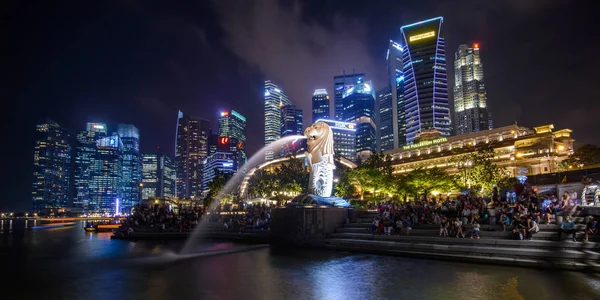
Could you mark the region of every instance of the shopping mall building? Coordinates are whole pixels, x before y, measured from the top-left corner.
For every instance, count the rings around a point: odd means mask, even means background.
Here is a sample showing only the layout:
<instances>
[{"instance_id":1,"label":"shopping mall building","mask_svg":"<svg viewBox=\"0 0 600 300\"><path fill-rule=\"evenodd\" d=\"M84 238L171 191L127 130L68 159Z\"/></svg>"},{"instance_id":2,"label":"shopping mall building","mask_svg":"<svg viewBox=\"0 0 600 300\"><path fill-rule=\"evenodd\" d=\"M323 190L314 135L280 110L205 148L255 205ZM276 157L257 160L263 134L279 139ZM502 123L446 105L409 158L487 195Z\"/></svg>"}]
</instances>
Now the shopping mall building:
<instances>
[{"instance_id":1,"label":"shopping mall building","mask_svg":"<svg viewBox=\"0 0 600 300\"><path fill-rule=\"evenodd\" d=\"M397 149L383 152L392 156L394 174L399 174L419 168L431 168L436 167L444 169L451 173L455 173L464 168L468 168L471 164L469 156L483 149L493 149L495 162L498 166L507 168L514 176L533 175L556 172L560 163L573 153L573 141L570 128L554 131L554 125L537 126L533 130L516 124L499 128L462 135L449 137L443 137L422 141Z\"/></svg>"}]
</instances>

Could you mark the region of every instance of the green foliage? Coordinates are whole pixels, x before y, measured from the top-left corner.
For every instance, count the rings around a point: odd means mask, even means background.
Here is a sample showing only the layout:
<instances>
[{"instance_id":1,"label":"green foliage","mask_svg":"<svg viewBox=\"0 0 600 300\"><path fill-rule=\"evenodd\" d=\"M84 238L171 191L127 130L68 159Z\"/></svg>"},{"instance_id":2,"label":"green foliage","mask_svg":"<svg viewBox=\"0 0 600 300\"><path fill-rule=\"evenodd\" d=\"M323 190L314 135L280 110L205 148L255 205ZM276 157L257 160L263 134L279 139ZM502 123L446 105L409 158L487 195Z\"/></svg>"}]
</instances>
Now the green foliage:
<instances>
[{"instance_id":1,"label":"green foliage","mask_svg":"<svg viewBox=\"0 0 600 300\"><path fill-rule=\"evenodd\" d=\"M567 159L562 162L560 166L562 170L574 169L578 169L583 168L587 166L600 165L600 147L590 144L586 144L576 149L574 153Z\"/></svg>"},{"instance_id":2,"label":"green foliage","mask_svg":"<svg viewBox=\"0 0 600 300\"><path fill-rule=\"evenodd\" d=\"M351 184L355 184L361 187L361 196L364 196L364 192L368 192L373 198L381 197L394 191L392 173L391 156L380 153L371 155L370 157L356 168L349 172L349 180Z\"/></svg>"},{"instance_id":3,"label":"green foliage","mask_svg":"<svg viewBox=\"0 0 600 300\"><path fill-rule=\"evenodd\" d=\"M204 200L204 205L205 207L209 207L213 201L219 197L219 195L224 186L231 176L230 174L226 174L218 173L215 177L208 185L209 191L207 195ZM225 196L229 196L233 197L233 195L227 195Z\"/></svg>"},{"instance_id":4,"label":"green foliage","mask_svg":"<svg viewBox=\"0 0 600 300\"><path fill-rule=\"evenodd\" d=\"M466 189L473 189L482 194L489 194L492 192L493 186L501 182L508 180L509 175L506 169L497 166L494 161L494 151L489 147L488 149L482 149L476 153L461 157L457 163L459 170L458 176L459 178L458 182Z\"/></svg>"},{"instance_id":5,"label":"green foliage","mask_svg":"<svg viewBox=\"0 0 600 300\"><path fill-rule=\"evenodd\" d=\"M404 178L397 180L397 189L403 188L405 193L414 196L427 195L433 192L442 193L448 193L457 189L456 178L443 170L436 167L428 169L420 168L414 170L408 174L403 176Z\"/></svg>"},{"instance_id":6,"label":"green foliage","mask_svg":"<svg viewBox=\"0 0 600 300\"><path fill-rule=\"evenodd\" d=\"M303 160L291 156L290 159L272 171L258 171L251 179L249 183L249 194L255 197L257 196L269 198L273 193L282 191L291 192L303 193L307 192L308 187L309 175Z\"/></svg>"}]
</instances>

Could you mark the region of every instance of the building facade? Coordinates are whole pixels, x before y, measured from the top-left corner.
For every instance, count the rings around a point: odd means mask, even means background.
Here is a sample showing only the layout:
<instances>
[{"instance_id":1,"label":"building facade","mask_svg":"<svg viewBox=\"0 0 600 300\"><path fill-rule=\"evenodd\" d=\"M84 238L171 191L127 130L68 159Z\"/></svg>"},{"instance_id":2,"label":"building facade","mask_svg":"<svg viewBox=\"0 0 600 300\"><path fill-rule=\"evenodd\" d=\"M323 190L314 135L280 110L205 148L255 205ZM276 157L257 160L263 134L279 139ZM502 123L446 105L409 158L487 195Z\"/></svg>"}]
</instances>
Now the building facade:
<instances>
[{"instance_id":1,"label":"building facade","mask_svg":"<svg viewBox=\"0 0 600 300\"><path fill-rule=\"evenodd\" d=\"M293 105L287 105L281 107L281 137L291 136L298 135L304 135L303 116L303 111L297 108ZM302 139L300 140L292 141L283 145L279 156L281 157L290 155L294 155L300 151L306 151L306 140Z\"/></svg>"},{"instance_id":2,"label":"building facade","mask_svg":"<svg viewBox=\"0 0 600 300\"><path fill-rule=\"evenodd\" d=\"M177 180L176 188L177 198L196 198L201 196L202 172L202 161L208 156L209 148L209 138L211 131L210 122L201 118L186 116L180 111L178 114L178 118L176 134L175 160Z\"/></svg>"},{"instance_id":3,"label":"building facade","mask_svg":"<svg viewBox=\"0 0 600 300\"><path fill-rule=\"evenodd\" d=\"M346 119L343 115L344 109L344 92L349 89L360 83L366 81L365 73L358 73L346 74L344 71L342 75L334 76L334 119L339 121L343 121Z\"/></svg>"},{"instance_id":4,"label":"building facade","mask_svg":"<svg viewBox=\"0 0 600 300\"><path fill-rule=\"evenodd\" d=\"M469 133L492 129L492 121L489 113L486 90L484 85L483 66L479 55L480 49L478 43L474 43L472 47L466 44L460 45L455 54L454 69L455 81L453 91L454 95L455 129L456 135L468 134Z\"/></svg>"},{"instance_id":5,"label":"building facade","mask_svg":"<svg viewBox=\"0 0 600 300\"><path fill-rule=\"evenodd\" d=\"M161 153L156 154L143 154L143 179L141 191L141 199L145 200L153 198L169 198L171 199L175 197L175 182L176 184L175 168L173 160L168 156Z\"/></svg>"},{"instance_id":6,"label":"building facade","mask_svg":"<svg viewBox=\"0 0 600 300\"><path fill-rule=\"evenodd\" d=\"M313 94L312 101L312 122L314 123L320 119L330 119L330 103L329 96L326 89L316 89Z\"/></svg>"},{"instance_id":7,"label":"building facade","mask_svg":"<svg viewBox=\"0 0 600 300\"><path fill-rule=\"evenodd\" d=\"M264 106L265 124L265 136L264 140L266 145L273 143L281 138L281 107L292 104L281 88L269 80L265 81L265 99ZM276 157L277 154L274 149L267 149L265 152L265 160L270 160Z\"/></svg>"},{"instance_id":8,"label":"building facade","mask_svg":"<svg viewBox=\"0 0 600 300\"><path fill-rule=\"evenodd\" d=\"M342 114L345 119L344 122L356 123L356 158L359 160L364 160L372 154L376 152L377 141L376 140L376 132L375 93L371 81L366 81L358 84L346 90L343 96L343 103L344 109Z\"/></svg>"},{"instance_id":9,"label":"building facade","mask_svg":"<svg viewBox=\"0 0 600 300\"><path fill-rule=\"evenodd\" d=\"M389 86L377 92L377 100L379 103L378 131L379 149L382 151L392 150L394 148L393 113L393 104L394 104L392 91L390 86Z\"/></svg>"},{"instance_id":10,"label":"building facade","mask_svg":"<svg viewBox=\"0 0 600 300\"><path fill-rule=\"evenodd\" d=\"M202 183L202 189L205 193L209 191L209 185L213 180L216 176L221 175L227 176L234 175L237 171L238 168L237 163L236 153L229 151L220 151L220 150L206 158L203 162L203 171L204 175Z\"/></svg>"},{"instance_id":11,"label":"building facade","mask_svg":"<svg viewBox=\"0 0 600 300\"><path fill-rule=\"evenodd\" d=\"M68 131L52 120L47 119L37 124L36 129L36 135L34 148L33 167L32 202L32 209L37 212L55 209L66 208L69 204L69 194L71 162L71 147L69 143L69 135Z\"/></svg>"},{"instance_id":12,"label":"building facade","mask_svg":"<svg viewBox=\"0 0 600 300\"><path fill-rule=\"evenodd\" d=\"M98 209L98 204L92 201L90 194L90 184L93 172L96 167L97 155L98 155L97 142L98 140L107 136L107 126L103 123L87 123L86 129L77 134L74 177L75 193L73 199L73 206L86 212L96 212Z\"/></svg>"},{"instance_id":13,"label":"building facade","mask_svg":"<svg viewBox=\"0 0 600 300\"><path fill-rule=\"evenodd\" d=\"M383 153L391 155L394 174L406 173L418 168L430 168L435 167L443 169L451 173L457 173L465 166L470 154L474 154L483 149L492 149L494 153L494 163L500 167L506 168L512 176L524 176L551 173L556 172L559 164L573 152L573 141L570 128L554 131L554 125L537 126L532 129L516 125L516 124L490 130L449 137L443 137L433 140L429 140L405 146L401 149L396 149Z\"/></svg>"},{"instance_id":14,"label":"building facade","mask_svg":"<svg viewBox=\"0 0 600 300\"><path fill-rule=\"evenodd\" d=\"M89 202L91 207L95 207L94 211L104 214L113 215L116 213L121 213L120 204L122 200L122 177L123 145L122 141L118 134L114 134L96 140L96 156L91 168L91 179L89 182Z\"/></svg>"},{"instance_id":15,"label":"building facade","mask_svg":"<svg viewBox=\"0 0 600 300\"><path fill-rule=\"evenodd\" d=\"M219 128L218 137L227 137L233 139L237 142L236 148L237 147L243 160L239 166L243 165L247 161L246 148L246 118L235 110L225 111L221 113L221 117L219 119Z\"/></svg>"},{"instance_id":16,"label":"building facade","mask_svg":"<svg viewBox=\"0 0 600 300\"><path fill-rule=\"evenodd\" d=\"M404 105L404 87L403 64L402 58L403 52L402 46L398 43L390 39L386 56L388 75L388 85L391 95L391 101L384 106L380 106L380 111L387 110L391 111L391 118L392 141L392 145L390 149L396 149L406 144L406 127ZM389 147L385 147L387 151ZM383 145L381 150L384 150Z\"/></svg>"},{"instance_id":17,"label":"building facade","mask_svg":"<svg viewBox=\"0 0 600 300\"><path fill-rule=\"evenodd\" d=\"M406 144L412 144L418 137L419 133L426 131L430 132L435 131L442 137L448 137L451 133L451 126L450 111L448 99L448 90L446 64L445 45L442 29L443 17L438 17L401 27L402 39L402 51L404 90L404 103L403 107L406 126Z\"/></svg>"},{"instance_id":18,"label":"building facade","mask_svg":"<svg viewBox=\"0 0 600 300\"><path fill-rule=\"evenodd\" d=\"M333 132L334 148L335 153L351 161L355 161L356 157L356 124L349 122L344 122L327 119L320 119L316 122L323 122L329 125Z\"/></svg>"},{"instance_id":19,"label":"building facade","mask_svg":"<svg viewBox=\"0 0 600 300\"><path fill-rule=\"evenodd\" d=\"M129 213L131 209L139 200L139 185L142 181L142 158L139 149L139 131L134 125L128 124L119 124L117 128L117 132L123 144L123 155L121 181L121 186L122 190L120 207L123 212Z\"/></svg>"}]
</instances>

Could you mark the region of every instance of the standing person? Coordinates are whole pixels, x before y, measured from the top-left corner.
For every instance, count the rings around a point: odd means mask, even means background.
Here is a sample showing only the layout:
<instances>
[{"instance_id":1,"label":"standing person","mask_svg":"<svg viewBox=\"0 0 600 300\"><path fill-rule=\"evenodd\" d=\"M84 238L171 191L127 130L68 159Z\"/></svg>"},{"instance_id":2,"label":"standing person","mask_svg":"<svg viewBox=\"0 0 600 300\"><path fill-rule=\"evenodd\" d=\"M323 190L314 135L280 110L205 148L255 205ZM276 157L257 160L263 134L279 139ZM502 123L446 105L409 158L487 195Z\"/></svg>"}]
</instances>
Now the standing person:
<instances>
[{"instance_id":1,"label":"standing person","mask_svg":"<svg viewBox=\"0 0 600 300\"><path fill-rule=\"evenodd\" d=\"M598 227L598 221L594 220L595 219L591 216L590 216L587 223L586 224L586 228L584 238L584 243L588 243L589 234L597 234L599 230Z\"/></svg>"},{"instance_id":2,"label":"standing person","mask_svg":"<svg viewBox=\"0 0 600 300\"><path fill-rule=\"evenodd\" d=\"M473 223L472 226L472 233L471 238L474 238L479 239L480 237L480 226L476 219Z\"/></svg>"},{"instance_id":3,"label":"standing person","mask_svg":"<svg viewBox=\"0 0 600 300\"><path fill-rule=\"evenodd\" d=\"M565 221L562 223L558 232L558 239L560 242L561 238L561 234L563 233L572 234L572 238L573 242L576 242L576 234L575 223L572 221L570 216L566 216Z\"/></svg>"},{"instance_id":4,"label":"standing person","mask_svg":"<svg viewBox=\"0 0 600 300\"><path fill-rule=\"evenodd\" d=\"M464 233L462 229L463 224L458 217L457 217L455 221L455 226L457 233L456 232L456 237L460 237L464 238L465 237Z\"/></svg>"}]
</instances>

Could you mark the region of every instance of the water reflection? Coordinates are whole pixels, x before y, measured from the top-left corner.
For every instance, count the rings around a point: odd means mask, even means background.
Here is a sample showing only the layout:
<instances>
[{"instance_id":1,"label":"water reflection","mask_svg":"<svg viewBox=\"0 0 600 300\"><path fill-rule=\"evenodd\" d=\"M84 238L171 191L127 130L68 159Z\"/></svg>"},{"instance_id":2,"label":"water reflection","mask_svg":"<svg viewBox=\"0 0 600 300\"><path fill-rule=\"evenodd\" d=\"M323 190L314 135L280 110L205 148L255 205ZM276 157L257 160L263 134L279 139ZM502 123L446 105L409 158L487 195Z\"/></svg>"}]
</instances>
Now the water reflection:
<instances>
[{"instance_id":1,"label":"water reflection","mask_svg":"<svg viewBox=\"0 0 600 300\"><path fill-rule=\"evenodd\" d=\"M2 265L11 270L8 280L3 282L3 293L20 295L17 299L123 299L536 299L600 299L600 277L588 274L444 262L415 259L301 249L273 248L177 261L166 260L164 264L132 264L133 258L157 256L176 252L181 246L181 242L159 243L110 240L110 234L86 233L80 225L65 229L28 231L19 237L11 234L2 238L0 244ZM202 251L226 250L241 246L234 243L203 243ZM36 288L26 289L19 288L25 282L35 283Z\"/></svg>"}]
</instances>

